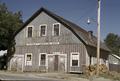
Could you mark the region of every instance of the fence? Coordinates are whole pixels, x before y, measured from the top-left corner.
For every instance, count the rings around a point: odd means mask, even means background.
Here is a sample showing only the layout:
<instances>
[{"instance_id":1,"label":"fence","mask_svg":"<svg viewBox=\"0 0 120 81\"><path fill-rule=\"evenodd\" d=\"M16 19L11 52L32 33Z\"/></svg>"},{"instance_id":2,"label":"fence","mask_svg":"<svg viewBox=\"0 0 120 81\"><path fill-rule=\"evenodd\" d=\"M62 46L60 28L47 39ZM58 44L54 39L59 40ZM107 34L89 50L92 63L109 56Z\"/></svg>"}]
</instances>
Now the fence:
<instances>
[{"instance_id":1,"label":"fence","mask_svg":"<svg viewBox=\"0 0 120 81\"><path fill-rule=\"evenodd\" d=\"M109 64L109 70L111 71L115 71L120 73L120 65L114 64Z\"/></svg>"}]
</instances>

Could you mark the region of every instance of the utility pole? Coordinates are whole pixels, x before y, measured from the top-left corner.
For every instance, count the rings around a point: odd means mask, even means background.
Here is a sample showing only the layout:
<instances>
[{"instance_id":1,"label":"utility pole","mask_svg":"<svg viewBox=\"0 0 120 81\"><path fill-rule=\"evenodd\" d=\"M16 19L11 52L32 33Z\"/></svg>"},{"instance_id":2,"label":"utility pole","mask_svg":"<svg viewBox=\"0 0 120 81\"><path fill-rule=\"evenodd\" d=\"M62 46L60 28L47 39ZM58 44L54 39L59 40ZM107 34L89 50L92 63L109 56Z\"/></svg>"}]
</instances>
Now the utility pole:
<instances>
[{"instance_id":1,"label":"utility pole","mask_svg":"<svg viewBox=\"0 0 120 81\"><path fill-rule=\"evenodd\" d=\"M98 15L97 20L97 27L98 25L97 34L97 71L96 75L99 76L99 69L100 57L100 12L101 0L98 0L98 10L97 14L98 12L97 17Z\"/></svg>"}]
</instances>

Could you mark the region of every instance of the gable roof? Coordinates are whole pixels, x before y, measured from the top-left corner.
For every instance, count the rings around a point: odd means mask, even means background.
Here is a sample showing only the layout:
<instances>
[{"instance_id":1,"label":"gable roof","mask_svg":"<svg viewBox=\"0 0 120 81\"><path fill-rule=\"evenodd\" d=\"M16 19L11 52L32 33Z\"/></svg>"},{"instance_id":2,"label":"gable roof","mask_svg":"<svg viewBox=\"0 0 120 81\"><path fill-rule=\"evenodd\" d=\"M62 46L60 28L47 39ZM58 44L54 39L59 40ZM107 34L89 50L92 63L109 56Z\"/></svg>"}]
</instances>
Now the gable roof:
<instances>
[{"instance_id":1,"label":"gable roof","mask_svg":"<svg viewBox=\"0 0 120 81\"><path fill-rule=\"evenodd\" d=\"M94 36L89 37L89 32L83 29L77 25L59 16L44 8L41 8L29 18L19 30L15 32L14 37L24 28L33 20L42 12L46 12L45 13L53 18L64 25L66 26L64 27L66 27L74 33L74 36L75 34L78 38L80 40L86 45L92 46L95 47L97 46L97 38ZM110 51L106 46L106 45L101 42L101 49L105 50L106 51Z\"/></svg>"}]
</instances>

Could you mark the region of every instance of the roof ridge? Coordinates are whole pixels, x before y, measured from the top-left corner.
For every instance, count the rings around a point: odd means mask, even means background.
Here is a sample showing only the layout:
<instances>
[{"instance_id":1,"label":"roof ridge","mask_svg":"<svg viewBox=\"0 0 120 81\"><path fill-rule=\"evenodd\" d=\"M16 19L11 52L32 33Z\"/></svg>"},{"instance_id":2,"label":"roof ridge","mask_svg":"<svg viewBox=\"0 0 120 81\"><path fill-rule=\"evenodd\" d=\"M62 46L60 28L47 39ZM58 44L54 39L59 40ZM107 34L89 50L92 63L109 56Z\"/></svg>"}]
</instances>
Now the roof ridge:
<instances>
[{"instance_id":1,"label":"roof ridge","mask_svg":"<svg viewBox=\"0 0 120 81\"><path fill-rule=\"evenodd\" d=\"M56 13L53 13L47 9L42 7L45 11L49 12L56 16L57 16L62 19L74 25L76 25L74 26L82 30L87 33L89 32L87 31L86 30L82 28L78 25L74 23L73 22L63 18L63 17L60 16L55 14Z\"/></svg>"}]
</instances>

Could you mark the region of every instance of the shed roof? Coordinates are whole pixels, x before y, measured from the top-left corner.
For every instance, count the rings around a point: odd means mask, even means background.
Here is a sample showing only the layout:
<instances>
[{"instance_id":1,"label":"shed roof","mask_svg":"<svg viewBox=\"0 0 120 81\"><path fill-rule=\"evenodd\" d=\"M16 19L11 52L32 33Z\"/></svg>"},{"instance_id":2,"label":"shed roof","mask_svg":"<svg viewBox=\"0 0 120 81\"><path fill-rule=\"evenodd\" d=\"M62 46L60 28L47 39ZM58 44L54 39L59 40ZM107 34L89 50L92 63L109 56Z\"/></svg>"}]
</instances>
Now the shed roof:
<instances>
[{"instance_id":1,"label":"shed roof","mask_svg":"<svg viewBox=\"0 0 120 81\"><path fill-rule=\"evenodd\" d=\"M61 17L46 9L42 7L43 8L41 8L30 17L23 25L19 30L15 32L14 37L24 28L33 20L42 12L46 12L45 13L53 18L64 25L66 26L64 27L66 27L74 33L79 39L80 40L86 45L87 45L95 47L97 46L97 39L93 34L90 38L89 35L90 33L79 26L73 23L72 22L65 19ZM106 46L105 44L101 42L100 47L101 45L101 49L106 51L110 51Z\"/></svg>"},{"instance_id":2,"label":"shed roof","mask_svg":"<svg viewBox=\"0 0 120 81\"><path fill-rule=\"evenodd\" d=\"M117 54L113 54L111 55L120 60L120 56L116 55Z\"/></svg>"}]
</instances>

